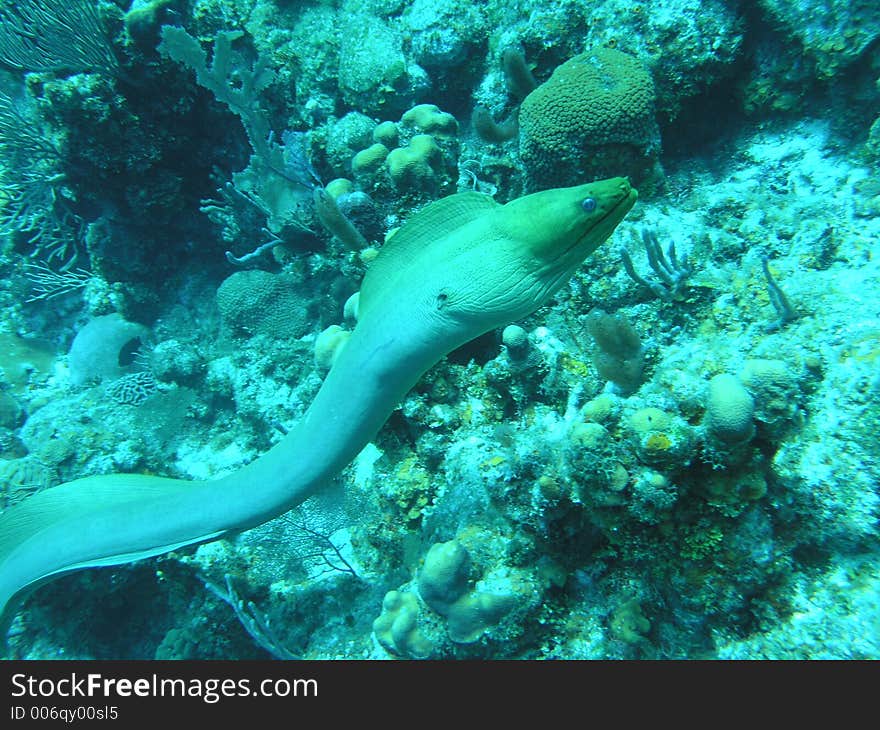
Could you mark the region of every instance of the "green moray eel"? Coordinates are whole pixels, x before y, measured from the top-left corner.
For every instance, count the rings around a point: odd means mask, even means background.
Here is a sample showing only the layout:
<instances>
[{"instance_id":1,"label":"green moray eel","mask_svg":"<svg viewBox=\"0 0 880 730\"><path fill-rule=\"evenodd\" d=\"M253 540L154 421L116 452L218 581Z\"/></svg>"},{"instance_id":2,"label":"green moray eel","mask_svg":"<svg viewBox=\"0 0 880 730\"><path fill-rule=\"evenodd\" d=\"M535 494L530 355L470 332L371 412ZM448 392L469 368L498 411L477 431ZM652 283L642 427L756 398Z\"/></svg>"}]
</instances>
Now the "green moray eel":
<instances>
[{"instance_id":1,"label":"green moray eel","mask_svg":"<svg viewBox=\"0 0 880 730\"><path fill-rule=\"evenodd\" d=\"M221 479L197 482L143 475L104 475L81 478L35 494L0 515L0 606L4 609L2 637L22 596L47 580L78 569L125 563L213 539L260 524L294 507L331 480L373 438L402 398L433 365L455 348L492 329L525 317L546 302L568 279L585 258L607 239L635 202L637 194L626 179L616 178L573 187L541 191L501 205L477 192L460 193L435 202L419 212L391 237L367 272L361 291L357 324L304 416L281 441L254 462Z\"/></svg>"}]
</instances>

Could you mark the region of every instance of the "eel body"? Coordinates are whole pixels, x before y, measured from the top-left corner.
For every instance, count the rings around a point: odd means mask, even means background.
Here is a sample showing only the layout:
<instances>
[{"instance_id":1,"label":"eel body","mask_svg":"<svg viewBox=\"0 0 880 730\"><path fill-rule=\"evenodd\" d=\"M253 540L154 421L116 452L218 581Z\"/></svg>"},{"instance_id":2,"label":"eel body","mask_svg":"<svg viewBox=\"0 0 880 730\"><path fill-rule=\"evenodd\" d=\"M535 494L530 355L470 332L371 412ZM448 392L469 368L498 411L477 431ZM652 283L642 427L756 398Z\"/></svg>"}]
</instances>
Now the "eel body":
<instances>
[{"instance_id":1,"label":"eel body","mask_svg":"<svg viewBox=\"0 0 880 730\"><path fill-rule=\"evenodd\" d=\"M0 643L22 597L45 581L77 569L124 563L222 537L228 533L256 526L289 510L328 483L374 437L398 403L428 369L455 348L484 333L530 314L564 284L581 262L607 238L636 201L636 192L626 179L616 178L579 186L542 191L501 205L479 193L462 193L439 200L418 213L390 238L368 271L362 286L357 324L303 418L278 444L248 465L221 479L197 482L143 475L101 475L78 479L35 494L0 515Z\"/></svg>"}]
</instances>

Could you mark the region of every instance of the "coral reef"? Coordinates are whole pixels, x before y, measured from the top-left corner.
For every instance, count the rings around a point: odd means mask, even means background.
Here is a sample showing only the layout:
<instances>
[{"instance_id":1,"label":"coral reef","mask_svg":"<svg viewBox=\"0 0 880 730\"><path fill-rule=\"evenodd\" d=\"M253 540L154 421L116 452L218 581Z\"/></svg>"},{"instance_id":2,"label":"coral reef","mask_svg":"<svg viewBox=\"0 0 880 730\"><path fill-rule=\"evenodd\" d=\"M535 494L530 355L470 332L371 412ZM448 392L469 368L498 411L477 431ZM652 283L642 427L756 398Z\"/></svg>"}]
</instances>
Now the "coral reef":
<instances>
[{"instance_id":1,"label":"coral reef","mask_svg":"<svg viewBox=\"0 0 880 730\"><path fill-rule=\"evenodd\" d=\"M20 22L36 4L14 3L0 11L0 508L63 482L117 471L197 479L220 478L266 452L298 422L357 323L360 283L400 227L426 205L461 189L483 192L502 204L529 191L622 174L640 182L640 200L629 217L540 311L471 341L426 372L377 436L337 478L338 491L236 537L105 571L73 574L35 592L15 619L9 650L17 658L171 658L462 659L877 658L878 520L880 513L880 323L877 319L880 195L874 172L880 153L880 17L875 3L694 0L489 1L353 0L331 3L156 0L117 9L113 3L52 5L95 31L86 46L27 47Z\"/></svg>"}]
</instances>

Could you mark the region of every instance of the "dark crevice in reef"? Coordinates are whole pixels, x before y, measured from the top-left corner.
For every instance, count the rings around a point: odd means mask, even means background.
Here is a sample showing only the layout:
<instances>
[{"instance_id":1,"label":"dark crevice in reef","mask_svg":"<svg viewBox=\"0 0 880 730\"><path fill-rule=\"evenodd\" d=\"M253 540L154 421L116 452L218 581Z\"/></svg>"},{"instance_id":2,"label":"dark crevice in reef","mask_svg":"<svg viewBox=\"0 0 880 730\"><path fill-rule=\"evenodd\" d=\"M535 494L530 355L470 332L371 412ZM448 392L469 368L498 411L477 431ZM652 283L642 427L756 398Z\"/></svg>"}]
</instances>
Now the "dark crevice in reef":
<instances>
[{"instance_id":1,"label":"dark crevice in reef","mask_svg":"<svg viewBox=\"0 0 880 730\"><path fill-rule=\"evenodd\" d=\"M730 78L687 100L675 118L663 117L659 118L663 151L662 164L674 166L703 154L720 154L733 143L737 134L746 120L734 79Z\"/></svg>"},{"instance_id":2,"label":"dark crevice in reef","mask_svg":"<svg viewBox=\"0 0 880 730\"><path fill-rule=\"evenodd\" d=\"M452 351L447 357L449 362L462 365L466 365L472 359L482 366L494 358L498 353L497 336L493 330L479 337Z\"/></svg>"}]
</instances>

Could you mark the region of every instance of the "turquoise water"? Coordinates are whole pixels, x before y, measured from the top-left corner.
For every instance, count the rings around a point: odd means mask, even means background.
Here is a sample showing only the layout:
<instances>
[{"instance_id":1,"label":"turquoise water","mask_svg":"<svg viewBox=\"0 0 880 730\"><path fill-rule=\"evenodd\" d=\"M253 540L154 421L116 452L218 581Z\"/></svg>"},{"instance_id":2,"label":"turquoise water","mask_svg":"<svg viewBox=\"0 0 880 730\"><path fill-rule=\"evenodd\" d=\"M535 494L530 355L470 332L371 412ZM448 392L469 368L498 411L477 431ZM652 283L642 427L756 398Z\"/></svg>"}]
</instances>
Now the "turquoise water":
<instances>
[{"instance_id":1,"label":"turquoise water","mask_svg":"<svg viewBox=\"0 0 880 730\"><path fill-rule=\"evenodd\" d=\"M40 14L31 0L0 5L0 583L7 606L9 656L20 658L610 659L879 658L878 433L880 429L880 184L880 10L874 2L693 0L584 2L421 0L68 2ZM523 270L490 244L560 237L567 251L581 233L562 236L566 213L538 222L551 204L469 228L511 200L613 177L629 177L639 199L606 240L591 231L597 249L533 304L446 354L440 340L517 288ZM422 342L437 362L422 375L413 358L386 356L400 343ZM290 479L292 505L258 508L266 493ZM364 427L384 391L396 391L381 429ZM241 473L278 443L281 467ZM487 251L484 265L465 270L450 253L461 251ZM582 198L579 216L605 210L598 187ZM325 383L325 406L304 414ZM113 481L112 474L141 474L140 481ZM223 514L221 535L204 526ZM356 295L373 267L363 304Z\"/></svg>"}]
</instances>

